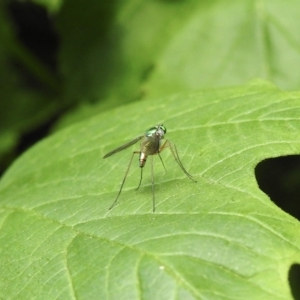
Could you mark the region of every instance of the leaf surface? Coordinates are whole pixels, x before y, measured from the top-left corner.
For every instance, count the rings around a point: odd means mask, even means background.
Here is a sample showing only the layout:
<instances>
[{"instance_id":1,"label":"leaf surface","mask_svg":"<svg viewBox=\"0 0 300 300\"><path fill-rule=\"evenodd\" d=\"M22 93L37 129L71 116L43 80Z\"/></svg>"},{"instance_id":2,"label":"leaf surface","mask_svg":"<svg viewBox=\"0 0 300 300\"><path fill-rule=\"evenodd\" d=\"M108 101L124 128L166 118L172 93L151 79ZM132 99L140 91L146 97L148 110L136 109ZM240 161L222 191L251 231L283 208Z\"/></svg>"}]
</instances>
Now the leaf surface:
<instances>
[{"instance_id":1,"label":"leaf surface","mask_svg":"<svg viewBox=\"0 0 300 300\"><path fill-rule=\"evenodd\" d=\"M257 82L233 88L217 89L150 100L118 108L76 124L58 132L29 150L7 171L0 184L0 269L6 271L0 273L0 299L23 299L35 297L39 299L141 299L245 299L245 295L251 295L251 299L292 299L288 279L289 269L293 263L300 261L299 222L281 210L258 188L254 173L255 165L264 158L299 153L299 93L282 92L268 84ZM154 157L156 213L152 213L152 202L150 157L144 169L143 183L139 190L135 191L141 173L135 158L123 191L116 205L111 211L107 210L115 198L132 152L139 149L137 144L105 160L101 159L106 153L140 135L148 128L163 122L168 131L166 137L176 144L183 164L198 182L194 184L182 173L167 148L161 154L167 169L166 174L158 157Z\"/></svg>"}]
</instances>

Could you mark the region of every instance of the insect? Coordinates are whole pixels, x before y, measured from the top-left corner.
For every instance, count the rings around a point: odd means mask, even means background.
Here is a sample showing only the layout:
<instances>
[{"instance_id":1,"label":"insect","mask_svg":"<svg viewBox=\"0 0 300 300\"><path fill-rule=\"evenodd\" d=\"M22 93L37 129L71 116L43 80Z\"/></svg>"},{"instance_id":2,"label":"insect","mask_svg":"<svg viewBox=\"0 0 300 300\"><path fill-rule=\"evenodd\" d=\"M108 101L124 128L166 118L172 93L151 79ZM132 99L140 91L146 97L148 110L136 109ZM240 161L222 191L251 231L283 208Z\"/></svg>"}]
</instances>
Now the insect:
<instances>
[{"instance_id":1,"label":"insect","mask_svg":"<svg viewBox=\"0 0 300 300\"><path fill-rule=\"evenodd\" d=\"M131 146L141 140L140 147L140 151L134 151L132 154L119 191L116 198L112 204L109 208L110 211L113 208L117 201L121 193L132 162L133 158L135 154L139 154L139 165L141 169L140 181L136 190L138 190L141 184L143 175L143 167L145 166L148 156L151 156L151 168L152 186L153 208L153 212L155 212L155 200L154 183L153 160L153 155L158 154L164 168L166 170L165 166L161 157L160 154L165 148L169 147L174 158L177 163L181 169L186 175L190 179L195 182L192 175L189 174L184 167L179 157L177 150L176 145L167 140L161 146L161 141L164 137L168 130L162 124L149 128L144 134L121 146L117 148L106 154L103 158L106 158L115 154Z\"/></svg>"}]
</instances>

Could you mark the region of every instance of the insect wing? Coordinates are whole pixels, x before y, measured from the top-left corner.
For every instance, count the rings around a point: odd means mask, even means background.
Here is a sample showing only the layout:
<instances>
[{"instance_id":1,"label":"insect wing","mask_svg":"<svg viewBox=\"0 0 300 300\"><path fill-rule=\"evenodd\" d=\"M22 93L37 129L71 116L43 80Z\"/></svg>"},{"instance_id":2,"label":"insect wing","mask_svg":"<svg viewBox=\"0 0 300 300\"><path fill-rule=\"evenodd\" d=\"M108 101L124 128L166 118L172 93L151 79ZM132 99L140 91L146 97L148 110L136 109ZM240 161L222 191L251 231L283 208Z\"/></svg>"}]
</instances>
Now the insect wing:
<instances>
[{"instance_id":1,"label":"insect wing","mask_svg":"<svg viewBox=\"0 0 300 300\"><path fill-rule=\"evenodd\" d=\"M117 148L106 154L103 158L106 158L127 148L136 143L144 137L144 135L143 135L141 136L140 136L129 142Z\"/></svg>"}]
</instances>

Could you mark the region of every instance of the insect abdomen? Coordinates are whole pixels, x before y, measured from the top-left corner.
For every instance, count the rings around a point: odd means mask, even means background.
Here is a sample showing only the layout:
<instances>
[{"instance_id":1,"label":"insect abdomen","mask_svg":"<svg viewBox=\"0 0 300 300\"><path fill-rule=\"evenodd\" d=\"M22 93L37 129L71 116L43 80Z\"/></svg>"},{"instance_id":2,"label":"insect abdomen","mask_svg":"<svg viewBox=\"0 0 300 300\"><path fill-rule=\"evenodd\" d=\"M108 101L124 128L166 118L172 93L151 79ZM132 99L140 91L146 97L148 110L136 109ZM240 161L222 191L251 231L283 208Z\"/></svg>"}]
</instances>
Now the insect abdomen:
<instances>
[{"instance_id":1,"label":"insect abdomen","mask_svg":"<svg viewBox=\"0 0 300 300\"><path fill-rule=\"evenodd\" d=\"M141 168L145 166L147 158L147 155L145 153L141 152L140 155L139 160L139 164Z\"/></svg>"}]
</instances>

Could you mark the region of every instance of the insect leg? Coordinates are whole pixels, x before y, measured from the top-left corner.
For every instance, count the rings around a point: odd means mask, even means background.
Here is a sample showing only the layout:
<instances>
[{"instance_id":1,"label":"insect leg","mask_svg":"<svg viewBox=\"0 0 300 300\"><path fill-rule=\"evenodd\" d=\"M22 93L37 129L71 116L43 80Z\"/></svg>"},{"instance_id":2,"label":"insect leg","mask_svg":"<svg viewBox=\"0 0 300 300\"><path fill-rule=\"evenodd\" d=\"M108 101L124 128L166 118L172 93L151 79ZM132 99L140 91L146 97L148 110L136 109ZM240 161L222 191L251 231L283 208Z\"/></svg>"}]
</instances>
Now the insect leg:
<instances>
[{"instance_id":1,"label":"insect leg","mask_svg":"<svg viewBox=\"0 0 300 300\"><path fill-rule=\"evenodd\" d=\"M151 170L152 182L152 186L153 202L153 214L155 211L155 198L154 183L154 174L153 159L153 155L151 155Z\"/></svg>"},{"instance_id":2,"label":"insect leg","mask_svg":"<svg viewBox=\"0 0 300 300\"><path fill-rule=\"evenodd\" d=\"M165 172L167 172L166 168L162 159L159 152L158 151L158 155L165 170Z\"/></svg>"},{"instance_id":3,"label":"insect leg","mask_svg":"<svg viewBox=\"0 0 300 300\"><path fill-rule=\"evenodd\" d=\"M117 201L120 195L124 184L128 173L134 156L136 154L140 154L140 151L134 151L132 154L129 164L125 173L125 175L122 182L120 189L116 198L112 204L109 208L110 211L113 208Z\"/></svg>"},{"instance_id":4,"label":"insect leg","mask_svg":"<svg viewBox=\"0 0 300 300\"><path fill-rule=\"evenodd\" d=\"M190 179L195 182L197 182L198 181L194 180L192 175L187 172L182 163L179 157L177 150L176 145L171 143L169 140L166 140L166 141L162 146L159 151L160 153L164 148L169 147L172 153L175 160L179 166L189 179Z\"/></svg>"},{"instance_id":5,"label":"insect leg","mask_svg":"<svg viewBox=\"0 0 300 300\"><path fill-rule=\"evenodd\" d=\"M135 190L138 190L141 184L143 175L143 167L141 167L141 171L140 180L138 186Z\"/></svg>"}]
</instances>

